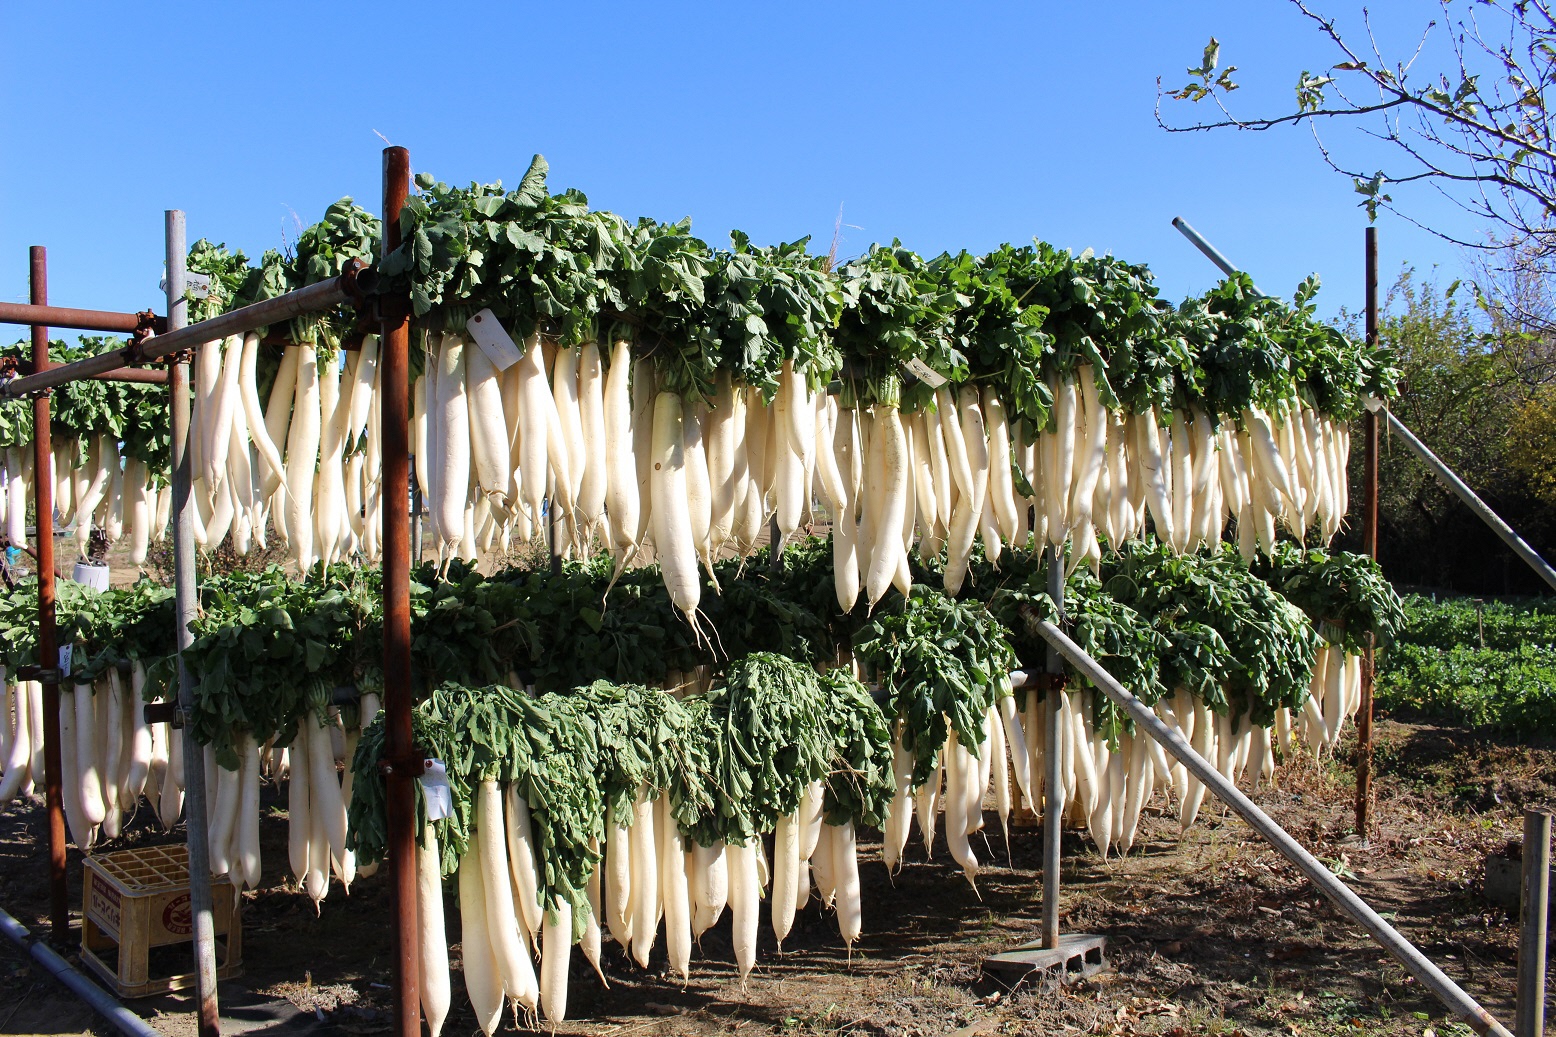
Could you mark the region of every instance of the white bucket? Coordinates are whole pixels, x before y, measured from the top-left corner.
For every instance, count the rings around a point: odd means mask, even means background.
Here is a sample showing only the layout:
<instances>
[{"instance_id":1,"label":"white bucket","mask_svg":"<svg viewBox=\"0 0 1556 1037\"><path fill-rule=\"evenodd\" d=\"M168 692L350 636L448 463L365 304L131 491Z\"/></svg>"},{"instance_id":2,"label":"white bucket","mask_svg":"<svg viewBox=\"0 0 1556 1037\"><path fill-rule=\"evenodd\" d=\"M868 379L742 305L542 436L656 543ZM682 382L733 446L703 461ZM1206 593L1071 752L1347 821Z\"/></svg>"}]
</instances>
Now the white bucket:
<instances>
[{"instance_id":1,"label":"white bucket","mask_svg":"<svg viewBox=\"0 0 1556 1037\"><path fill-rule=\"evenodd\" d=\"M110 571L107 565L94 565L78 562L74 565L73 580L101 592L108 590Z\"/></svg>"}]
</instances>

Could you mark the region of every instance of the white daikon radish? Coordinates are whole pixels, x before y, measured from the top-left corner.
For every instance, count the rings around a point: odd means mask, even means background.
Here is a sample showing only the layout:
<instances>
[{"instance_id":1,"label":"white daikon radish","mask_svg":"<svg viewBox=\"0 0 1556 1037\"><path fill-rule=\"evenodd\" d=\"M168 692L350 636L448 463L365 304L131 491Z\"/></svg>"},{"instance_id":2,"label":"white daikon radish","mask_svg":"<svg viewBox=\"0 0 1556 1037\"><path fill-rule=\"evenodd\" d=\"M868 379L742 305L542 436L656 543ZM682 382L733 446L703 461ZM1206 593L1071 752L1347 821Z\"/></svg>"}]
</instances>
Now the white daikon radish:
<instances>
[{"instance_id":1,"label":"white daikon radish","mask_svg":"<svg viewBox=\"0 0 1556 1037\"><path fill-rule=\"evenodd\" d=\"M967 484L962 486L958 475L958 488L962 495L955 505L947 545L948 557L944 580L945 592L953 595L959 591L966 574L968 561L988 491L989 464L978 391L970 385L962 387L958 394L955 420L942 422L954 476L959 469L959 456L967 468Z\"/></svg>"},{"instance_id":2,"label":"white daikon radish","mask_svg":"<svg viewBox=\"0 0 1556 1037\"><path fill-rule=\"evenodd\" d=\"M504 791L505 846L514 903L522 933L531 944L539 937L543 923L538 887L539 878L533 830L528 802L522 794L517 784L509 784Z\"/></svg>"},{"instance_id":3,"label":"white daikon radish","mask_svg":"<svg viewBox=\"0 0 1556 1037\"><path fill-rule=\"evenodd\" d=\"M539 979L539 1001L543 1017L554 1025L566 1019L568 972L572 942L572 907L567 899L559 895L553 898L551 909L546 912L542 940L542 967Z\"/></svg>"},{"instance_id":4,"label":"white daikon radish","mask_svg":"<svg viewBox=\"0 0 1556 1037\"><path fill-rule=\"evenodd\" d=\"M669 794L664 794L657 800L655 825L658 841L659 886L663 908L667 950L672 970L680 975L684 983L689 977L689 966L692 940L689 889L685 866L685 848L679 826L671 812Z\"/></svg>"},{"instance_id":5,"label":"white daikon radish","mask_svg":"<svg viewBox=\"0 0 1556 1037\"><path fill-rule=\"evenodd\" d=\"M605 918L612 937L625 948L630 945L632 920L631 885L632 868L629 852L630 829L611 822L606 827L605 880Z\"/></svg>"},{"instance_id":6,"label":"white daikon radish","mask_svg":"<svg viewBox=\"0 0 1556 1037\"><path fill-rule=\"evenodd\" d=\"M659 869L655 828L655 805L644 787L634 805L635 816L630 832L630 847L632 902L633 913L631 954L640 966L646 968L658 927L659 902Z\"/></svg>"},{"instance_id":7,"label":"white daikon radish","mask_svg":"<svg viewBox=\"0 0 1556 1037\"><path fill-rule=\"evenodd\" d=\"M435 829L431 822L426 822L416 853L418 952L418 992L423 1014L427 1022L430 1037L439 1037L451 1006L450 977L441 872L441 856Z\"/></svg>"},{"instance_id":8,"label":"white daikon radish","mask_svg":"<svg viewBox=\"0 0 1556 1037\"><path fill-rule=\"evenodd\" d=\"M771 914L772 926L780 951L784 940L792 928L796 910L799 872L801 865L800 844L801 826L797 813L779 816L774 837L774 873Z\"/></svg>"},{"instance_id":9,"label":"white daikon radish","mask_svg":"<svg viewBox=\"0 0 1556 1037\"><path fill-rule=\"evenodd\" d=\"M652 447L651 516L656 556L661 566L666 587L676 607L697 630L695 614L701 597L694 537L688 503L684 442L683 408L680 396L672 392L662 392L657 395L654 410Z\"/></svg>"},{"instance_id":10,"label":"white daikon radish","mask_svg":"<svg viewBox=\"0 0 1556 1037\"><path fill-rule=\"evenodd\" d=\"M729 891L733 925L732 934L734 953L743 989L755 961L759 915L760 885L757 874L756 849L751 845L730 845L725 849L729 865Z\"/></svg>"},{"instance_id":11,"label":"white daikon radish","mask_svg":"<svg viewBox=\"0 0 1556 1037\"><path fill-rule=\"evenodd\" d=\"M512 820L505 824L503 794L495 780L481 780L477 790L475 839L482 867L482 881L488 937L500 980L510 997L519 998L529 985L536 983L528 948L520 937L508 851L508 833Z\"/></svg>"},{"instance_id":12,"label":"white daikon radish","mask_svg":"<svg viewBox=\"0 0 1556 1037\"><path fill-rule=\"evenodd\" d=\"M461 956L465 987L476 1014L477 1022L487 1037L491 1037L499 1023L503 1006L504 985L492 945L489 924L500 921L489 919L486 899L484 865L477 840L473 840L459 864L458 878L461 919Z\"/></svg>"},{"instance_id":13,"label":"white daikon radish","mask_svg":"<svg viewBox=\"0 0 1556 1037\"><path fill-rule=\"evenodd\" d=\"M862 932L862 894L859 876L854 828L851 820L840 826L833 826L831 844L833 867L836 883L836 898L839 929L851 956L852 947Z\"/></svg>"}]
</instances>

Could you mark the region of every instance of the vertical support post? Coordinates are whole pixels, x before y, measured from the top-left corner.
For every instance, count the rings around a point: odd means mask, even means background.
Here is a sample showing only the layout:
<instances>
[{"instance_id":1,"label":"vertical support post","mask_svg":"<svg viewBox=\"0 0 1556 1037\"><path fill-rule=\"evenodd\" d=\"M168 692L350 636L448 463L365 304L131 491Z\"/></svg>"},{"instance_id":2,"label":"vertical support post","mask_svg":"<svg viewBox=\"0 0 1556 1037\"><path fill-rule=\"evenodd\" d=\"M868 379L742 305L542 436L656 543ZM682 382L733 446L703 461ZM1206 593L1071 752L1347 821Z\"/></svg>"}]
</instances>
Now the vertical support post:
<instances>
[{"instance_id":1,"label":"vertical support post","mask_svg":"<svg viewBox=\"0 0 1556 1037\"><path fill-rule=\"evenodd\" d=\"M56 626L51 420L49 398L45 393L34 400L34 500L36 515L36 547L39 625L38 644L38 665L48 674L59 666ZM45 786L49 842L51 930L55 942L67 942L70 932L67 874L67 839L64 819L60 738L60 696L58 679L42 680L45 752ZM35 245L29 250L30 302L35 305L47 305L47 263L45 247ZM35 372L48 369L48 327L31 327L31 351ZM13 502L13 506L24 507L24 502Z\"/></svg>"},{"instance_id":2,"label":"vertical support post","mask_svg":"<svg viewBox=\"0 0 1556 1037\"><path fill-rule=\"evenodd\" d=\"M1519 1037L1543 1037L1550 859L1553 814L1546 810L1525 809L1522 860L1520 939L1518 953L1517 995L1514 1033Z\"/></svg>"},{"instance_id":3,"label":"vertical support post","mask_svg":"<svg viewBox=\"0 0 1556 1037\"><path fill-rule=\"evenodd\" d=\"M409 764L414 751L412 721L410 575L410 475L408 423L409 300L388 297L381 299L380 375L382 382L381 424L383 469L383 520L384 699L387 769L385 777L389 872L392 884L394 919L392 973L395 1032L401 1037L420 1037L417 949L415 769ZM400 217L410 186L409 150L391 146L383 151L383 231L380 243L385 257L401 244Z\"/></svg>"},{"instance_id":4,"label":"vertical support post","mask_svg":"<svg viewBox=\"0 0 1556 1037\"><path fill-rule=\"evenodd\" d=\"M190 366L186 359L170 365L169 380L171 426L173 551L178 661L178 710L185 734L181 741L184 761L186 818L197 819L207 816L204 751L193 737L190 722L194 705L194 683L182 653L193 644L192 625L198 610L192 481ZM216 986L215 941L207 831L202 823L186 825L194 951L196 970L197 1024L200 1037L219 1037L219 1011ZM165 217L167 327L171 331L187 325L185 224L183 211L167 210Z\"/></svg>"},{"instance_id":5,"label":"vertical support post","mask_svg":"<svg viewBox=\"0 0 1556 1037\"><path fill-rule=\"evenodd\" d=\"M1044 948L1053 949L1059 946L1059 917L1061 842L1060 830L1065 807L1063 785L1060 769L1062 740L1060 726L1063 662L1057 650L1050 645L1046 658L1047 689L1043 838L1043 892L1042 943ZM1057 547L1050 545L1045 550L1047 569L1048 593L1058 608L1061 623L1064 617L1064 582L1063 559Z\"/></svg>"},{"instance_id":6,"label":"vertical support post","mask_svg":"<svg viewBox=\"0 0 1556 1037\"><path fill-rule=\"evenodd\" d=\"M1364 846L1369 839L1373 750L1372 726L1375 667L1375 647L1369 633L1361 667L1361 698L1357 718L1357 749L1355 818L1357 837ZM1363 524L1364 552L1376 562L1378 555L1377 544L1379 488L1378 471L1379 418L1370 408L1365 415L1365 469L1364 474L1365 508ZM1366 284L1366 339L1370 348L1378 345L1378 280L1376 227L1370 226L1365 230Z\"/></svg>"}]
</instances>

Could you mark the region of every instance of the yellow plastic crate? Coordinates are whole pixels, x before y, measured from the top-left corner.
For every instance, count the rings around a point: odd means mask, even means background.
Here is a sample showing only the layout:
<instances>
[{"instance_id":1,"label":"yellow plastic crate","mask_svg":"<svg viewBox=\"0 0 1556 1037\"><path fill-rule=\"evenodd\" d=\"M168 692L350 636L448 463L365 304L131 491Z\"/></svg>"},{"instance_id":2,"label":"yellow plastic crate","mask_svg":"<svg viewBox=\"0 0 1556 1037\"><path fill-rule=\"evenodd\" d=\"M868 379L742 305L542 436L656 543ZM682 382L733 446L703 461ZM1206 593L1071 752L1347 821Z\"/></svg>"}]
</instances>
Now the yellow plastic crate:
<instances>
[{"instance_id":1,"label":"yellow plastic crate","mask_svg":"<svg viewBox=\"0 0 1556 1037\"><path fill-rule=\"evenodd\" d=\"M194 986L195 971L152 977L151 952L156 948L192 943L193 923L189 887L187 846L176 844L126 850L85 859L81 961L125 998L150 996ZM225 880L211 882L219 980L241 974L241 902L237 889ZM182 964L192 965L192 948Z\"/></svg>"}]
</instances>

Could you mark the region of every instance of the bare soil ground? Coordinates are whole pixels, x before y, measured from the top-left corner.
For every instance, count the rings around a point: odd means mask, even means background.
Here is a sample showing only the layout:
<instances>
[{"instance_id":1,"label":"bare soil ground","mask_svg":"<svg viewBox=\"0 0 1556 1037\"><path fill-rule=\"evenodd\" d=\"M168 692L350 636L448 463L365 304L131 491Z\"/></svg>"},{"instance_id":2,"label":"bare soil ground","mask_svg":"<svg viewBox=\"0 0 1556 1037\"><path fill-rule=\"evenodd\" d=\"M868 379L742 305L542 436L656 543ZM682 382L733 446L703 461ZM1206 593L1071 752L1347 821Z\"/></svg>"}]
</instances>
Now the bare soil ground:
<instances>
[{"instance_id":1,"label":"bare soil ground","mask_svg":"<svg viewBox=\"0 0 1556 1037\"><path fill-rule=\"evenodd\" d=\"M849 958L831 916L809 907L779 954L764 923L757 967L744 991L734 973L728 921L706 934L686 987L668 977L662 954L645 973L606 941L608 991L577 954L570 981L569 1020L556 1033L609 1035L850 1034L907 1037L948 1034L1440 1034L1463 1032L1403 969L1317 895L1310 884L1236 818L1210 811L1180 842L1176 817L1157 813L1144 822L1144 844L1127 857L1104 861L1075 834L1064 839L1062 929L1107 935L1111 970L1057 991L1030 982L1011 987L981 972L984 957L1037 937L1041 917L1040 830L1013 830L1010 859L991 810L986 869L973 893L940 843L930 861L916 842L894 880L880 866L878 841L861 840L865 932ZM1286 762L1276 788L1260 787L1254 798L1501 1019L1511 1022L1517 927L1479 894L1483 857L1518 835L1522 805L1556 800L1556 747L1489 741L1458 730L1384 722L1379 725L1377 829L1365 848L1353 840L1349 759ZM244 895L244 975L222 986L228 1033L388 1033L390 906L384 877L358 880L349 897L334 885L319 917L285 877L283 803L267 788L264 839L266 888ZM0 941L0 1033L113 1032L9 944ZM46 931L46 863L40 806L14 805L0 815L0 903L37 933ZM188 998L171 996L132 1002L132 1007L169 1035L193 1033ZM449 1034L478 1033L457 975ZM121 844L181 837L140 825ZM457 964L458 913L450 901L448 934ZM72 903L79 907L79 857L71 851Z\"/></svg>"}]
</instances>

